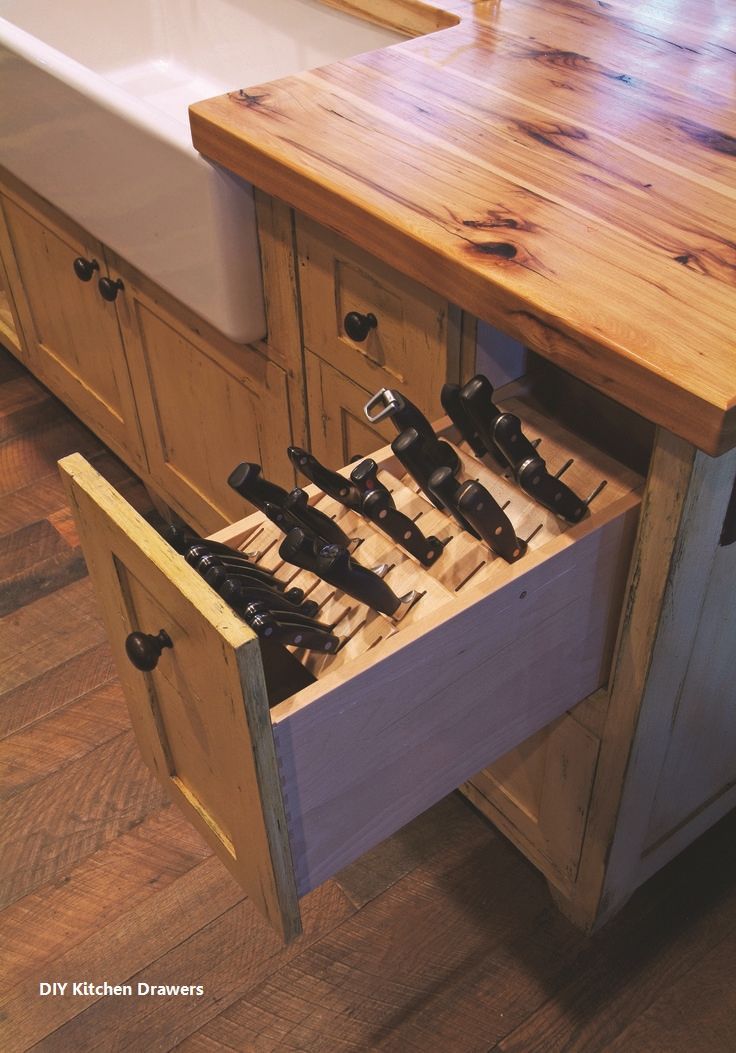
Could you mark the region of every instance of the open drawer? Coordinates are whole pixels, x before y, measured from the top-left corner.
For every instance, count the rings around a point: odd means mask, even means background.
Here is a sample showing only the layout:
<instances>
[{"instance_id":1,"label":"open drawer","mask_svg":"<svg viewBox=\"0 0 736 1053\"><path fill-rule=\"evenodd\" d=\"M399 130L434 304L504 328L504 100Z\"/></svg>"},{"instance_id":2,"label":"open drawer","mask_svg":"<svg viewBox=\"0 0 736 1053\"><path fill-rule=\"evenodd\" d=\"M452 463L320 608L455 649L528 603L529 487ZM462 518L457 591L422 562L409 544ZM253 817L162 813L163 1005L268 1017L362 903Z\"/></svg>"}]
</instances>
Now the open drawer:
<instances>
[{"instance_id":1,"label":"open drawer","mask_svg":"<svg viewBox=\"0 0 736 1053\"><path fill-rule=\"evenodd\" d=\"M369 523L311 487L312 502L338 519L349 535L363 539L355 555L364 566L391 563L386 580L398 595L416 589L421 596L400 621L370 611L307 573L279 562L277 529L258 512L213 536L258 556L262 564L302 588L320 604L320 620L334 622L343 643L334 655L279 650L277 659L191 567L77 454L61 462L89 569L95 583L143 757L270 921L289 939L301 931L297 899L602 685L606 681L638 515L640 477L523 407L526 434L543 438L543 451L552 470L575 456L566 478L577 492L590 493L602 477L609 481L581 523L571 527L540 509L499 472L457 446L466 476L480 479L506 508L520 538L535 532L525 556L507 565L417 494L387 447L373 455L398 507L417 519L420 528L448 542L436 565L426 570ZM171 639L152 672L140 672L126 658L125 639L133 629L156 635L163 628ZM439 425L445 437L455 442L455 432Z\"/></svg>"}]
</instances>

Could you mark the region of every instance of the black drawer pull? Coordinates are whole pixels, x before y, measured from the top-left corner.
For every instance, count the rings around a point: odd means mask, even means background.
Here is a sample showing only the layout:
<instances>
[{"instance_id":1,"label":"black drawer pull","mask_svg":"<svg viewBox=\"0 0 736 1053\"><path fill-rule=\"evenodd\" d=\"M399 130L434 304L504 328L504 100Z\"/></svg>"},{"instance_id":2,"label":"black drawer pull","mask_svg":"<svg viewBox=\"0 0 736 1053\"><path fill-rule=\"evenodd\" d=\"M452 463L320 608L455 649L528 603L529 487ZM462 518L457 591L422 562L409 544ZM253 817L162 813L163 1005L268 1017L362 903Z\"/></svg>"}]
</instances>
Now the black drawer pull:
<instances>
[{"instance_id":1,"label":"black drawer pull","mask_svg":"<svg viewBox=\"0 0 736 1053\"><path fill-rule=\"evenodd\" d=\"M126 638L125 647L128 658L135 667L141 671L152 671L156 667L159 658L164 648L172 648L173 644L167 632L162 628L156 636L139 632L133 632Z\"/></svg>"},{"instance_id":2,"label":"black drawer pull","mask_svg":"<svg viewBox=\"0 0 736 1053\"><path fill-rule=\"evenodd\" d=\"M98 282L99 291L102 298L108 302L114 302L117 296L118 292L124 288L122 280L120 279L113 280L107 277L101 277Z\"/></svg>"},{"instance_id":3,"label":"black drawer pull","mask_svg":"<svg viewBox=\"0 0 736 1053\"><path fill-rule=\"evenodd\" d=\"M90 281L95 271L99 270L99 264L97 260L93 259L89 259L79 256L73 260L73 267L75 274L80 281L86 282Z\"/></svg>"},{"instance_id":4,"label":"black drawer pull","mask_svg":"<svg viewBox=\"0 0 736 1053\"><path fill-rule=\"evenodd\" d=\"M370 331L378 326L378 322L376 316L371 313L363 314L353 311L347 314L343 321L344 330L349 338L356 342L364 342Z\"/></svg>"}]
</instances>

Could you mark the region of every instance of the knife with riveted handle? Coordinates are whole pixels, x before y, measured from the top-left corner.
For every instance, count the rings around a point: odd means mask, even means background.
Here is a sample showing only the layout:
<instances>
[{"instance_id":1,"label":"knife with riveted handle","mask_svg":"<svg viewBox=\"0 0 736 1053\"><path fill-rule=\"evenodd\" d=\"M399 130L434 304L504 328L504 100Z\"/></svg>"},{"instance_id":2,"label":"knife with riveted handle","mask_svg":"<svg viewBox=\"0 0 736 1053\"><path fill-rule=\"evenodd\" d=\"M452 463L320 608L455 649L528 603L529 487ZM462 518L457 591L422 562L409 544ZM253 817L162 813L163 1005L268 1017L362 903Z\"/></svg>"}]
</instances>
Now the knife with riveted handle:
<instances>
[{"instance_id":1,"label":"knife with riveted handle","mask_svg":"<svg viewBox=\"0 0 736 1053\"><path fill-rule=\"evenodd\" d=\"M194 545L186 552L185 560L202 574L212 566L221 566L231 568L252 578L271 588L283 590L284 584L270 572L247 560L239 559L235 556L210 552L206 545Z\"/></svg>"},{"instance_id":2,"label":"knife with riveted handle","mask_svg":"<svg viewBox=\"0 0 736 1053\"><path fill-rule=\"evenodd\" d=\"M461 396L461 386L454 383L446 383L442 388L440 397L441 403L446 413L450 418L460 434L477 457L482 457L487 453L488 449L476 427Z\"/></svg>"},{"instance_id":3,"label":"knife with riveted handle","mask_svg":"<svg viewBox=\"0 0 736 1053\"><path fill-rule=\"evenodd\" d=\"M275 579L267 579L261 576L254 576L251 570L230 565L221 561L216 556L206 556L199 560L195 567L199 574L207 580L213 587L217 588L218 583L223 581L229 576L255 588L261 588L278 593L283 593L288 595L293 602L301 602L302 598L301 591Z\"/></svg>"},{"instance_id":4,"label":"knife with riveted handle","mask_svg":"<svg viewBox=\"0 0 736 1053\"><path fill-rule=\"evenodd\" d=\"M421 411L403 395L397 391L383 388L364 406L364 414L371 424L389 417L399 433L411 428L417 432L426 446L428 455L436 462L438 467L447 466L456 472L460 466L460 460L455 450L448 443L437 436L430 423ZM377 413L371 413L375 408L381 406Z\"/></svg>"},{"instance_id":5,"label":"knife with riveted handle","mask_svg":"<svg viewBox=\"0 0 736 1053\"><path fill-rule=\"evenodd\" d=\"M498 447L507 459L519 486L540 504L570 523L580 522L588 507L565 483L548 472L544 459L540 457L535 448L523 434L519 418L512 413L500 414L494 427L494 439Z\"/></svg>"},{"instance_id":6,"label":"knife with riveted handle","mask_svg":"<svg viewBox=\"0 0 736 1053\"><path fill-rule=\"evenodd\" d=\"M323 466L313 455L299 447L291 446L286 450L293 466L308 479L315 484L326 494L350 509L359 509L361 501L361 493L351 480L336 472Z\"/></svg>"},{"instance_id":7,"label":"knife with riveted handle","mask_svg":"<svg viewBox=\"0 0 736 1053\"><path fill-rule=\"evenodd\" d=\"M338 648L340 641L338 637L320 629L307 627L277 618L272 613L260 612L245 616L247 623L259 636L286 646L293 646L322 653L334 653Z\"/></svg>"},{"instance_id":8,"label":"knife with riveted handle","mask_svg":"<svg viewBox=\"0 0 736 1053\"><path fill-rule=\"evenodd\" d=\"M318 605L315 601L304 599L297 601L293 598L297 592L303 597L302 589L289 590L284 593L276 593L270 590L249 585L235 577L229 576L213 586L224 601L237 611L244 608L248 603L257 602L264 602L272 612L284 612L295 611L307 617L313 617L318 611Z\"/></svg>"},{"instance_id":9,"label":"knife with riveted handle","mask_svg":"<svg viewBox=\"0 0 736 1053\"><path fill-rule=\"evenodd\" d=\"M464 412L480 441L501 467L508 467L509 463L504 454L495 441L494 434L495 424L502 414L493 402L494 389L487 377L478 374L459 390L459 400Z\"/></svg>"},{"instance_id":10,"label":"knife with riveted handle","mask_svg":"<svg viewBox=\"0 0 736 1053\"><path fill-rule=\"evenodd\" d=\"M390 496L390 491L378 478L378 466L374 459L370 458L364 458L356 467L352 469L350 476L352 482L358 491L362 500L367 493L377 491L381 491Z\"/></svg>"},{"instance_id":11,"label":"knife with riveted handle","mask_svg":"<svg viewBox=\"0 0 736 1053\"><path fill-rule=\"evenodd\" d=\"M442 542L435 536L426 537L413 521L395 507L393 499L388 491L374 490L368 492L363 498L361 509L364 516L380 528L396 543L416 558L425 566L430 566L436 561L443 549Z\"/></svg>"},{"instance_id":12,"label":"knife with riveted handle","mask_svg":"<svg viewBox=\"0 0 736 1053\"><path fill-rule=\"evenodd\" d=\"M328 543L341 545L348 547L353 543L351 538L344 532L336 522L319 509L309 505L307 492L300 488L296 488L288 494L283 506L286 511L299 520L303 527Z\"/></svg>"},{"instance_id":13,"label":"knife with riveted handle","mask_svg":"<svg viewBox=\"0 0 736 1053\"><path fill-rule=\"evenodd\" d=\"M261 465L251 462L242 462L231 473L227 481L229 486L242 497L262 511L265 501L282 506L288 496L288 492L277 484L271 482L263 477Z\"/></svg>"},{"instance_id":14,"label":"knife with riveted handle","mask_svg":"<svg viewBox=\"0 0 736 1053\"><path fill-rule=\"evenodd\" d=\"M262 601L254 601L245 605L242 612L246 617L250 614L265 613L272 613L279 620L328 633L333 632L333 626L319 621L315 618L307 616L295 610L288 610L278 611Z\"/></svg>"},{"instance_id":15,"label":"knife with riveted handle","mask_svg":"<svg viewBox=\"0 0 736 1053\"><path fill-rule=\"evenodd\" d=\"M457 494L456 503L458 510L475 529L492 551L511 564L516 561L526 552L526 543L518 538L511 522L499 504L483 485L473 479L461 485Z\"/></svg>"},{"instance_id":16,"label":"knife with riveted handle","mask_svg":"<svg viewBox=\"0 0 736 1053\"><path fill-rule=\"evenodd\" d=\"M444 510L445 504L429 490L429 479L434 471L446 466L438 463L436 459L432 458L427 446L418 432L413 428L408 428L391 443L391 449L406 471L413 479L430 501L440 510Z\"/></svg>"},{"instance_id":17,"label":"knife with riveted handle","mask_svg":"<svg viewBox=\"0 0 736 1053\"><path fill-rule=\"evenodd\" d=\"M449 468L444 467L436 470L432 473L428 481L429 490L441 501L446 509L455 519L461 528L480 540L480 535L457 508L457 498L461 488L460 483Z\"/></svg>"}]
</instances>

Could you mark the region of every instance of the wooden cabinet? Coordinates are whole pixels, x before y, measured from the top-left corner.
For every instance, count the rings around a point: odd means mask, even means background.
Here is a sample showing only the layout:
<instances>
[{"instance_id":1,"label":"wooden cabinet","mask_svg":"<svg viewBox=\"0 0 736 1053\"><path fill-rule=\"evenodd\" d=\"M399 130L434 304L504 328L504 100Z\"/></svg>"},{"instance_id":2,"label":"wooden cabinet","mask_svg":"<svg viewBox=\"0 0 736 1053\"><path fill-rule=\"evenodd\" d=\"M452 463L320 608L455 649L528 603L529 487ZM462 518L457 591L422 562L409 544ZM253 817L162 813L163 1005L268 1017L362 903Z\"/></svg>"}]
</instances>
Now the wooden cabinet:
<instances>
[{"instance_id":1,"label":"wooden cabinet","mask_svg":"<svg viewBox=\"0 0 736 1053\"><path fill-rule=\"evenodd\" d=\"M439 392L444 381L458 381L461 370L461 313L434 293L305 217L297 216L296 226L299 274L305 348L370 395L384 387L397 387L432 420L439 412ZM321 401L321 389L309 388L310 412L316 417L323 411L331 417L331 406ZM350 316L358 330L351 330Z\"/></svg>"},{"instance_id":2,"label":"wooden cabinet","mask_svg":"<svg viewBox=\"0 0 736 1053\"><path fill-rule=\"evenodd\" d=\"M602 685L607 677L639 507L640 478L560 429L551 429L530 410L526 415L553 455L562 459L574 450L579 481L591 488L604 476L609 482L591 514L573 528L541 510L497 471L477 461L459 444L463 477L478 478L509 502L508 512L520 532L542 521L525 557L509 566L422 497L386 447L372 453L399 509L446 543L442 557L427 570L364 519L310 487L311 500L362 542L357 552L364 566L391 565L385 580L399 597L415 593L400 620L375 612L278 558L278 529L258 513L217 533L217 540L261 553L261 564L309 594L343 642L334 655L283 649L277 661L282 681L278 695L269 697L272 656L185 562L77 455L62 463L85 554L100 598L143 756L250 895L287 939L300 931L297 899L455 788L486 763L507 753ZM152 672L140 672L126 658L125 639L132 630L157 635L162 628L171 640ZM296 671L291 687L283 688L284 668Z\"/></svg>"},{"instance_id":3,"label":"wooden cabinet","mask_svg":"<svg viewBox=\"0 0 736 1053\"><path fill-rule=\"evenodd\" d=\"M107 272L103 247L60 217L42 216L31 206L6 196L2 205L22 292L15 298L27 344L28 363L41 380L95 430L108 445L140 472L145 466L132 387L120 334L115 304L102 299L98 286L99 277L117 278ZM75 259L87 264L87 280L81 280L74 269Z\"/></svg>"}]
</instances>

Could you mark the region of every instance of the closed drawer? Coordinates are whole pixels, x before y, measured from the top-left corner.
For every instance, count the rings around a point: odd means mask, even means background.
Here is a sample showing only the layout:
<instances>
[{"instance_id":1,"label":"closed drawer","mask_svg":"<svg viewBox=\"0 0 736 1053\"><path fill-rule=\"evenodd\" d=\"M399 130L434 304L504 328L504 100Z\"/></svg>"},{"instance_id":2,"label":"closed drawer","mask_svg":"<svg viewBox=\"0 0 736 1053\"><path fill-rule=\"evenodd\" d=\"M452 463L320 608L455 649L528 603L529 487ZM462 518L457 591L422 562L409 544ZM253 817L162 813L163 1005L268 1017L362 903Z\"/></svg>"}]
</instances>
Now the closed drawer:
<instances>
[{"instance_id":1,"label":"closed drawer","mask_svg":"<svg viewBox=\"0 0 736 1053\"><path fill-rule=\"evenodd\" d=\"M640 478L524 410L529 429L542 437L550 466L576 455L567 477L575 488L590 491L603 476L609 483L583 521L572 528L541 511L499 474L460 449L466 475L482 479L503 503L522 538L541 525L522 560L508 566L431 506L404 480L388 446L374 455L399 507L448 544L434 568L423 568L369 524L312 488L312 499L362 541L357 556L364 565L393 564L386 579L398 595L417 589L419 598L399 622L368 610L303 571L280 564L275 528L258 512L213 536L252 553L319 602L321 619L336 623L343 645L331 656L282 651L277 659L177 554L77 455L62 462L87 561L105 611L109 632L143 756L265 914L289 938L299 931L298 898L598 688L606 679L638 513ZM140 672L125 659L124 640L132 629L156 635L163 628L171 640L153 672Z\"/></svg>"},{"instance_id":2,"label":"closed drawer","mask_svg":"<svg viewBox=\"0 0 736 1053\"><path fill-rule=\"evenodd\" d=\"M305 346L372 393L382 387L398 387L426 413L434 415L438 388L444 380L459 380L459 313L442 298L305 217L297 215L296 223ZM353 312L365 317L372 315L376 323L362 339L351 337L346 318Z\"/></svg>"}]
</instances>

